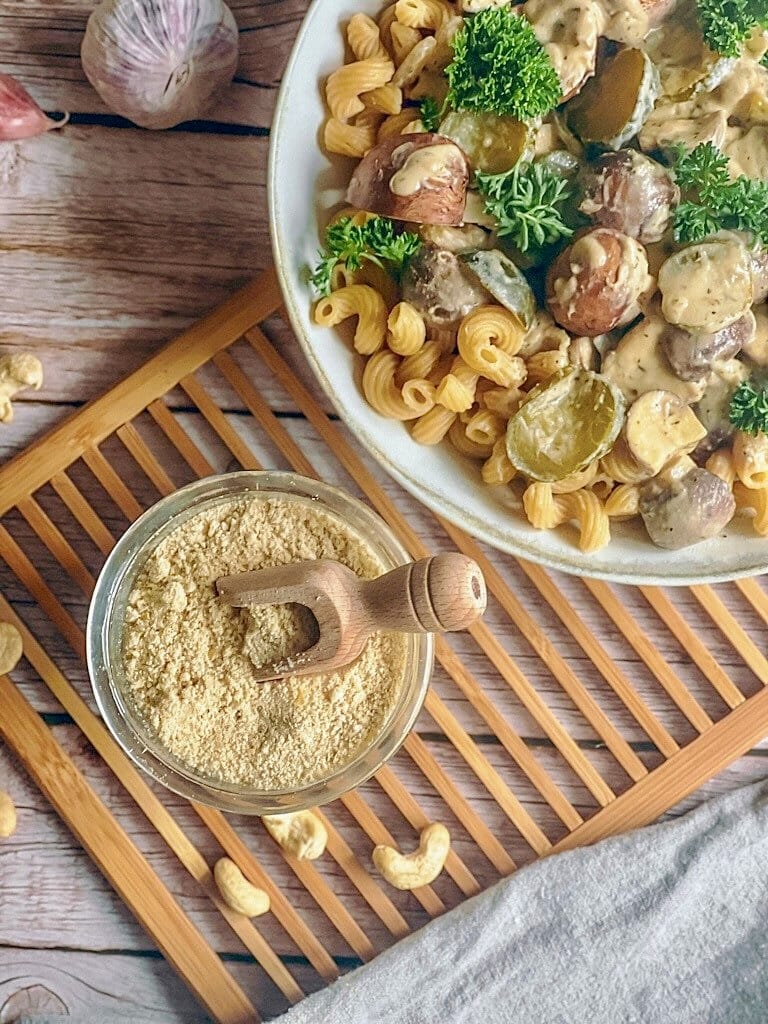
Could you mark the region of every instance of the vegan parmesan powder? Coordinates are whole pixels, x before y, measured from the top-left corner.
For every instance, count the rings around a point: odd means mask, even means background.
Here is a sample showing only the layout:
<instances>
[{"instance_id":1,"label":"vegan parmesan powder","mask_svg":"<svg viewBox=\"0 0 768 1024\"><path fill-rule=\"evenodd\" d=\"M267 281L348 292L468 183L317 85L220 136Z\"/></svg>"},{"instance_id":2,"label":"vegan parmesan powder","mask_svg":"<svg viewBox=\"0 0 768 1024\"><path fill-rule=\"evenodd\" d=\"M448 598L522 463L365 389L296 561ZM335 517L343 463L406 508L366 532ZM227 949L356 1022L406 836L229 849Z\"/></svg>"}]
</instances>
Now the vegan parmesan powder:
<instances>
[{"instance_id":1,"label":"vegan parmesan powder","mask_svg":"<svg viewBox=\"0 0 768 1024\"><path fill-rule=\"evenodd\" d=\"M234 610L217 600L213 583L221 576L299 561L325 558L340 561L364 578L375 578L386 569L367 543L340 519L305 498L249 497L215 505L196 513L162 540L139 570L127 603L123 635L123 660L129 696L139 717L167 751L210 780L267 790L290 789L322 779L346 765L377 739L400 695L406 670L408 638L399 633L372 635L354 664L324 675L294 676L265 684L254 681L256 670L267 663L284 662L309 647L316 637L316 622L308 610L295 604Z\"/></svg>"}]
</instances>

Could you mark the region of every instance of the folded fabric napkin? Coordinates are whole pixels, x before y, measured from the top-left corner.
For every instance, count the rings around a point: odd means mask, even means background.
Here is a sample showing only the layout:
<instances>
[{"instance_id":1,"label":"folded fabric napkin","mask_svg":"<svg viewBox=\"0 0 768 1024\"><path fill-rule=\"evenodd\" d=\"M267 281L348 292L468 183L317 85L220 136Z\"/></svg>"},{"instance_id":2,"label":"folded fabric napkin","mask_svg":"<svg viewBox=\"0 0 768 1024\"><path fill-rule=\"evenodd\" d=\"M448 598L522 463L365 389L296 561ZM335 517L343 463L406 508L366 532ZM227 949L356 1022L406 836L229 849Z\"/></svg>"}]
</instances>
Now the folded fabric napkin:
<instances>
[{"instance_id":1,"label":"folded fabric napkin","mask_svg":"<svg viewBox=\"0 0 768 1024\"><path fill-rule=\"evenodd\" d=\"M279 1018L280 1024L711 1024L766 1024L768 1020L768 783L755 784L711 801L681 818L534 863L438 919L326 989L310 997Z\"/></svg>"}]
</instances>

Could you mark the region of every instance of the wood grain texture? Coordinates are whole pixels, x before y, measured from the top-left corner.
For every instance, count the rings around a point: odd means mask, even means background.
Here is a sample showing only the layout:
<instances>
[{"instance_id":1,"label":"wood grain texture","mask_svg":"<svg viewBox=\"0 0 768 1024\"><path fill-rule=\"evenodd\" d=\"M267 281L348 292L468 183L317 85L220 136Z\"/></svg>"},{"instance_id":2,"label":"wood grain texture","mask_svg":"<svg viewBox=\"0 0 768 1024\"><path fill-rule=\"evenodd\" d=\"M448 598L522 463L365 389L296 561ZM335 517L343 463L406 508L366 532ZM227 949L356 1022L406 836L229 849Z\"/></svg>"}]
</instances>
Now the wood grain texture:
<instances>
[{"instance_id":1,"label":"wood grain texture","mask_svg":"<svg viewBox=\"0 0 768 1024\"><path fill-rule=\"evenodd\" d=\"M270 260L265 195L267 136L276 90L306 0L232 0L242 37L238 79L206 123L158 134L139 131L110 116L82 74L76 54L93 0L6 0L0 7L0 68L18 76L48 110L74 110L73 125L22 145L0 145L0 229L3 235L4 288L0 294L0 348L34 349L45 363L45 389L16 403L15 422L0 429L0 464L146 360L159 346L246 282ZM768 606L760 582L703 593L616 590L665 666L624 642L600 598L577 580L543 574L485 548L481 550L519 603L491 600L486 621L546 708L523 702L471 637L452 637L446 658L465 669L507 728L508 747L554 782L573 825L595 813L599 800L548 739L553 719L576 742L572 763L593 768L615 794L695 738L697 730L758 693L765 678L764 637ZM385 905L368 876L374 815L398 843L411 844L424 816L447 821L464 874L437 879L434 899L450 909L474 879L483 887L566 837L566 827L447 671L439 668L434 679L435 698L386 775L363 786L357 800L327 808L334 847L317 867L320 881L337 894L376 950L428 920L428 911L412 895L387 891ZM0 851L0 1020L30 1008L120 1016L137 1024L201 1024L206 1017L163 961L9 752L0 747L0 786L11 790L20 809L20 830ZM199 378L206 397L225 413L213 428L178 388L104 452L119 468L125 492L106 493L95 470L83 462L63 472L5 525L46 581L77 630L83 629L89 583L130 516L197 472L232 469L239 437L265 466L288 467L292 454L275 429L270 440L250 429L242 413L259 400L246 387L253 380L299 454L324 478L359 493L356 479L333 459L284 389L272 381L248 346L239 344ZM256 939L231 926L96 755L25 661L13 677L37 710L51 716L57 740L217 951L247 996L268 1015L288 1005L277 984L255 963ZM348 943L255 822L234 819L235 827L298 920L259 923L293 983L308 992L323 982L317 965L344 971L358 961ZM80 695L93 706L84 666L16 581L1 573L0 586ZM432 517L399 490L363 453L363 466L429 550L447 550L452 543ZM203 861L211 864L223 847L187 804L161 794ZM744 756L683 803L765 775L766 759L759 751ZM290 333L274 319L264 329L323 410L328 410ZM472 745L482 751L483 785L462 752ZM143 444L163 453L149 475L140 466ZM304 956L302 922L325 953L311 946L315 966ZM34 533L47 519L57 527L48 547ZM514 788L517 804L493 799L506 784ZM188 440L180 458L169 455L181 432ZM679 708L677 678L693 700ZM104 470L95 453L90 466Z\"/></svg>"},{"instance_id":2,"label":"wood grain texture","mask_svg":"<svg viewBox=\"0 0 768 1024\"><path fill-rule=\"evenodd\" d=\"M169 963L176 968L200 1001L220 1024L256 1024L260 1018L246 996L150 867L40 719L7 677L0 675L0 699L3 708L0 733L17 754L59 815L157 945Z\"/></svg>"}]
</instances>

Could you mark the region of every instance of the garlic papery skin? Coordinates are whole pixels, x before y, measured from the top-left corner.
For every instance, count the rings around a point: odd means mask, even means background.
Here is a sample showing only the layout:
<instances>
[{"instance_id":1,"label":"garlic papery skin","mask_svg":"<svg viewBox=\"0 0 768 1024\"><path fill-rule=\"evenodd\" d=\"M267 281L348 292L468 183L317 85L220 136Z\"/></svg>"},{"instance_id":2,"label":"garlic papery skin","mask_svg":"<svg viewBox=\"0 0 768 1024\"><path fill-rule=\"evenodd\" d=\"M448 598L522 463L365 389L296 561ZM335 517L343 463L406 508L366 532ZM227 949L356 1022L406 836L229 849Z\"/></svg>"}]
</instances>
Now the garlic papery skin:
<instances>
[{"instance_id":1,"label":"garlic papery skin","mask_svg":"<svg viewBox=\"0 0 768 1024\"><path fill-rule=\"evenodd\" d=\"M204 115L220 91L232 80L238 60L238 31L232 12L222 0L102 0L90 15L81 48L82 64L88 79L110 109L145 128L163 129Z\"/></svg>"},{"instance_id":2,"label":"garlic papery skin","mask_svg":"<svg viewBox=\"0 0 768 1024\"><path fill-rule=\"evenodd\" d=\"M0 141L16 141L32 137L62 126L70 119L68 113L58 120L49 118L21 85L12 76L0 73Z\"/></svg>"}]
</instances>

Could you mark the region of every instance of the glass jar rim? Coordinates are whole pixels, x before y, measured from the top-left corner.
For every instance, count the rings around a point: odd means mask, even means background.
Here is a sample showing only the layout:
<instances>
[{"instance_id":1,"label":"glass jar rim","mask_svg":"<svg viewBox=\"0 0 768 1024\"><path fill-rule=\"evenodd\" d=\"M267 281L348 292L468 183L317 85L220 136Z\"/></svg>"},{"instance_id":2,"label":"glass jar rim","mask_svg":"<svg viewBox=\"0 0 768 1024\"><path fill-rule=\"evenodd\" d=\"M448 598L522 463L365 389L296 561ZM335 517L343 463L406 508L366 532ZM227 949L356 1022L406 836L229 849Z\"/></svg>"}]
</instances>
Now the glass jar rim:
<instances>
[{"instance_id":1,"label":"glass jar rim","mask_svg":"<svg viewBox=\"0 0 768 1024\"><path fill-rule=\"evenodd\" d=\"M325 511L340 519L373 549L389 569L409 560L408 552L385 521L370 507L340 488L291 472L271 470L246 470L212 476L194 481L158 501L140 516L120 538L104 564L93 593L86 630L87 665L97 706L113 737L135 763L165 787L190 799L226 810L262 815L303 809L330 801L365 781L393 756L412 728L426 696L434 658L434 638L429 634L411 635L401 693L379 734L351 761L321 779L285 790L266 790L218 781L198 773L166 750L130 710L121 689L113 650L119 605L144 560L164 537L205 507L260 494L320 502Z\"/></svg>"}]
</instances>

